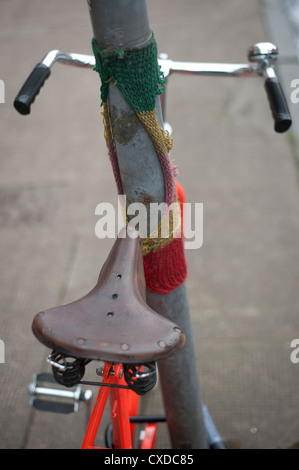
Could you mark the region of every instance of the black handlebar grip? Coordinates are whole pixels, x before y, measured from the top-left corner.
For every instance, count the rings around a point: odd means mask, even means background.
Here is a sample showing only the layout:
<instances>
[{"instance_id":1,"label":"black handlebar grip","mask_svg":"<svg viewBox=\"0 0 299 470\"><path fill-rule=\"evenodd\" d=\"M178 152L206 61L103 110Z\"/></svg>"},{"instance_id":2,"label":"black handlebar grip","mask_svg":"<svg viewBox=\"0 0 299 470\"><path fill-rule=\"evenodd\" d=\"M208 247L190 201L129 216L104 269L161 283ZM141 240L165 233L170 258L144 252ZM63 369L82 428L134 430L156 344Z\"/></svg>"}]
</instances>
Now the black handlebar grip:
<instances>
[{"instance_id":1,"label":"black handlebar grip","mask_svg":"<svg viewBox=\"0 0 299 470\"><path fill-rule=\"evenodd\" d=\"M49 76L51 72L50 68L39 62L35 67L31 73L22 87L14 101L14 107L20 114L27 115L30 113L30 106L34 101L45 81Z\"/></svg>"},{"instance_id":2,"label":"black handlebar grip","mask_svg":"<svg viewBox=\"0 0 299 470\"><path fill-rule=\"evenodd\" d=\"M265 87L275 123L274 130L279 133L282 133L288 130L291 126L292 122L287 103L280 83L278 77L272 77L267 79L265 83Z\"/></svg>"}]
</instances>

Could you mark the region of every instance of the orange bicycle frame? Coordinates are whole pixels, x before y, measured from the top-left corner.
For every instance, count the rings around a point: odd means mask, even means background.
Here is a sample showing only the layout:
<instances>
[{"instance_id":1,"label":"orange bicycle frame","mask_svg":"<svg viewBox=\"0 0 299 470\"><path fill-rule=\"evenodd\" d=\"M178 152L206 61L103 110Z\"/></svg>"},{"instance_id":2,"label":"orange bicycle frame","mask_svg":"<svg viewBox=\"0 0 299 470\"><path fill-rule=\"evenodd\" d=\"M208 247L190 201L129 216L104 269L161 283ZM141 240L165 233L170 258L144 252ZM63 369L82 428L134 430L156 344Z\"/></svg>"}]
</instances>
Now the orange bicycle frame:
<instances>
[{"instance_id":1,"label":"orange bicycle frame","mask_svg":"<svg viewBox=\"0 0 299 470\"><path fill-rule=\"evenodd\" d=\"M118 449L132 449L133 447L135 430L136 424L130 422L130 417L135 417L138 413L140 400L140 396L133 391L127 388L127 385L123 377L123 368L121 364L113 365L105 362L103 374L103 378L91 416L82 445L82 449L105 449L108 447L96 447L95 442L97 432L101 422L108 398L110 402L110 413L112 429L112 436L113 448ZM153 448L155 440L157 425L153 423L146 425L145 436L141 445L141 449Z\"/></svg>"}]
</instances>

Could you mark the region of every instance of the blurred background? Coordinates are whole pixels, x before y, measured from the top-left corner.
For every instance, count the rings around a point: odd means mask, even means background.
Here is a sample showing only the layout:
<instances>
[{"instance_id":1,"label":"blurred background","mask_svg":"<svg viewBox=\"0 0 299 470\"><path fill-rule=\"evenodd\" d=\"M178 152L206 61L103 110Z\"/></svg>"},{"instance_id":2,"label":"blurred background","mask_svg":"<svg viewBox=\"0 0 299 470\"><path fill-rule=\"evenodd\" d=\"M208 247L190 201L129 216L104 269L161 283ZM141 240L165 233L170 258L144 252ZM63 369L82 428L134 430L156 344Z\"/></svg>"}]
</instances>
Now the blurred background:
<instances>
[{"instance_id":1,"label":"blurred background","mask_svg":"<svg viewBox=\"0 0 299 470\"><path fill-rule=\"evenodd\" d=\"M299 442L299 364L291 361L291 341L299 337L299 202L298 171L299 105L291 101L291 82L298 78L299 1L282 0L149 0L148 11L151 26L155 33L159 50L174 60L213 62L247 62L247 48L258 41L270 41L278 44L280 55L278 69L293 119L292 129L285 134L276 134L262 78L214 78L177 75L170 78L167 94L167 119L173 128L174 148L171 155L179 169L179 180L185 188L188 201L204 203L204 240L201 249L186 251L189 273L187 284L202 396L223 438L230 448L253 449L291 448ZM95 207L101 202L116 203L117 194L104 139L100 103L100 81L96 72L57 64L33 105L30 116L20 116L13 107L13 100L34 66L52 49L91 54L92 32L86 0L0 0L0 79L5 83L5 103L0 103L0 228L0 338L5 346L5 362L0 364L0 446L7 449L80 448L85 432L87 408L82 402L77 413L63 414L37 410L30 405L27 389L34 375L51 370L44 357L49 353L34 337L31 331L32 319L38 311L80 298L93 287L114 240L95 237ZM144 411L164 412L157 387L144 401ZM169 447L167 429L161 424L157 446ZM96 364L88 366L86 378L94 379Z\"/></svg>"}]
</instances>

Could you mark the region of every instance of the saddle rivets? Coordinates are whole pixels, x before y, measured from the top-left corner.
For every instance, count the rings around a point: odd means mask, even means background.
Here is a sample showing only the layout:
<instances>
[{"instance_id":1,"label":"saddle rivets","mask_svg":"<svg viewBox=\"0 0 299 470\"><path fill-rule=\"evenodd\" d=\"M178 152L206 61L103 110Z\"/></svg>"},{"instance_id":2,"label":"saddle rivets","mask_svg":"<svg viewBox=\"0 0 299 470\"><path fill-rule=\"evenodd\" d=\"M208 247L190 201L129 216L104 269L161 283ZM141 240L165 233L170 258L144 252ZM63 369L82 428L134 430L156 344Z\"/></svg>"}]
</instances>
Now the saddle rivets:
<instances>
[{"instance_id":1,"label":"saddle rivets","mask_svg":"<svg viewBox=\"0 0 299 470\"><path fill-rule=\"evenodd\" d=\"M179 334L183 333L182 332L182 330L180 328L176 327L174 327L174 331Z\"/></svg>"},{"instance_id":2,"label":"saddle rivets","mask_svg":"<svg viewBox=\"0 0 299 470\"><path fill-rule=\"evenodd\" d=\"M161 340L158 342L158 346L163 349L166 348L166 344L165 341Z\"/></svg>"},{"instance_id":3,"label":"saddle rivets","mask_svg":"<svg viewBox=\"0 0 299 470\"><path fill-rule=\"evenodd\" d=\"M120 346L120 347L123 351L127 351L129 349L129 345L125 343L122 343Z\"/></svg>"}]
</instances>

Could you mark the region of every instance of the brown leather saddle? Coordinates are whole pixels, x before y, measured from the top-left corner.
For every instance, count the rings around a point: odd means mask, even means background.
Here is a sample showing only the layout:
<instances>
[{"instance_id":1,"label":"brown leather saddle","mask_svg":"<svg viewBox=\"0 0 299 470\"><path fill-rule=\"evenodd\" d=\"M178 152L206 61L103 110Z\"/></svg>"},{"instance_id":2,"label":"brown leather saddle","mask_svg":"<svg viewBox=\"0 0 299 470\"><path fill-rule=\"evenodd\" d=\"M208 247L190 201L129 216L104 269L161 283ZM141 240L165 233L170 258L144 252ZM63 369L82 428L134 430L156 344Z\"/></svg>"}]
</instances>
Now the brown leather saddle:
<instances>
[{"instance_id":1,"label":"brown leather saddle","mask_svg":"<svg viewBox=\"0 0 299 470\"><path fill-rule=\"evenodd\" d=\"M182 347L185 340L184 333L177 325L151 309L146 303L146 290L143 266L142 249L142 241L136 232L125 229L116 240L100 273L96 286L84 297L74 302L38 313L35 317L32 326L34 334L43 344L64 355L84 359L133 364L163 359Z\"/></svg>"}]
</instances>

